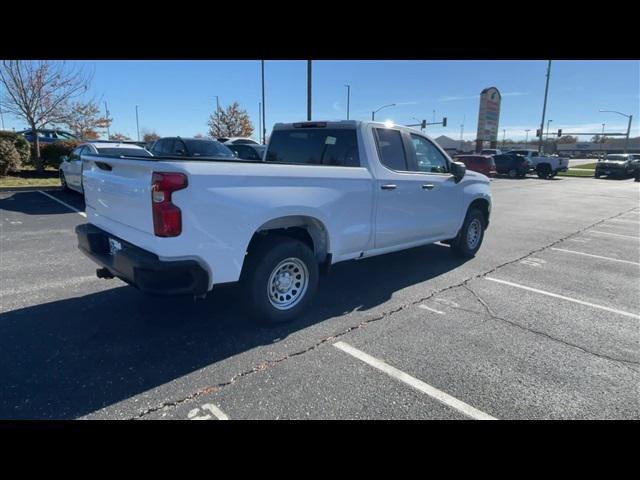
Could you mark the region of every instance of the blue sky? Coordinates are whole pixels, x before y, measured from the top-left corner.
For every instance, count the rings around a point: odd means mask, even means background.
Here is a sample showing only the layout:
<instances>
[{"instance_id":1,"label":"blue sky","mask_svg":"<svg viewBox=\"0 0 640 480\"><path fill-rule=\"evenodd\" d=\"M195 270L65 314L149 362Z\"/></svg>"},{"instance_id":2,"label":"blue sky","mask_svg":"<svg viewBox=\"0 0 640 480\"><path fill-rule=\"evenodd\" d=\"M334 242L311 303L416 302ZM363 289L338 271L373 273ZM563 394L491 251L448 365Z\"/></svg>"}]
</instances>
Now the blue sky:
<instances>
[{"instance_id":1,"label":"blue sky","mask_svg":"<svg viewBox=\"0 0 640 480\"><path fill-rule=\"evenodd\" d=\"M430 121L447 116L449 127L428 127L427 132L435 137L444 134L459 140L463 121L465 140L476 138L479 93L485 87L496 86L503 95L499 128L501 140L505 128L507 138L524 139L527 128L531 139L540 123L545 81L546 61L313 61L313 119L346 119L346 83L351 85L350 115L352 119L370 119L372 110L386 104L397 103L377 113L376 120L389 120L400 124L417 123L413 117ZM207 133L207 117L214 111L217 94L222 106L237 100L249 114L258 136L258 104L261 100L260 61L82 61L83 66L94 75L89 95L103 104L106 99L114 122L110 130L136 138L135 104L139 106L140 130L154 130L162 136L173 135L190 136ZM563 132L591 131L600 132L605 122L605 131L626 131L627 119L616 114L598 113L599 109L616 110L633 115L632 136L640 135L640 61L553 61L546 119L552 119L551 129L563 128ZM267 134L275 122L306 120L306 61L265 61ZM5 128L24 129L24 123L4 113Z\"/></svg>"}]
</instances>

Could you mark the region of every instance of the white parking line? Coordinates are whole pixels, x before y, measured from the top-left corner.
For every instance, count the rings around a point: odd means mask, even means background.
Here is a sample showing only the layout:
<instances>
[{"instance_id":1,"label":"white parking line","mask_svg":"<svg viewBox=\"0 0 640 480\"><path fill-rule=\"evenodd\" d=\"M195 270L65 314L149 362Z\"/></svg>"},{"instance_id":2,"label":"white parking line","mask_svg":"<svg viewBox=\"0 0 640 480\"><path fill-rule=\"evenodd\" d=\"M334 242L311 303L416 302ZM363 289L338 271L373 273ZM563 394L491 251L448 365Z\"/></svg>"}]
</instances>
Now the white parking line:
<instances>
[{"instance_id":1,"label":"white parking line","mask_svg":"<svg viewBox=\"0 0 640 480\"><path fill-rule=\"evenodd\" d=\"M421 381L391 366L383 361L369 355L355 348L344 342L338 341L332 345L369 365L412 387L445 405L457 411L470 418L478 420L496 420L496 418L489 415Z\"/></svg>"},{"instance_id":2,"label":"white parking line","mask_svg":"<svg viewBox=\"0 0 640 480\"><path fill-rule=\"evenodd\" d=\"M229 420L229 417L225 414L215 405L207 403L201 406L201 407L193 409L187 415L188 419L193 420L211 420L211 414L199 415L200 410L206 411L207 410L212 414L219 420Z\"/></svg>"},{"instance_id":3,"label":"white parking line","mask_svg":"<svg viewBox=\"0 0 640 480\"><path fill-rule=\"evenodd\" d=\"M433 309L423 304L421 304L420 303L419 308L423 309L439 314L443 315L445 314L444 312Z\"/></svg>"},{"instance_id":4,"label":"white parking line","mask_svg":"<svg viewBox=\"0 0 640 480\"><path fill-rule=\"evenodd\" d=\"M552 247L551 250L569 253L581 255L607 260L623 263L631 264L640 266L640 263L636 262L623 260L609 257L602 256L575 251L563 249L555 248Z\"/></svg>"},{"instance_id":5,"label":"white parking line","mask_svg":"<svg viewBox=\"0 0 640 480\"><path fill-rule=\"evenodd\" d=\"M61 200L60 200L53 196L43 191L37 191L40 193L67 207L80 215L86 218L88 218L87 217L86 213L82 212L74 207Z\"/></svg>"},{"instance_id":6,"label":"white parking line","mask_svg":"<svg viewBox=\"0 0 640 480\"><path fill-rule=\"evenodd\" d=\"M588 231L585 233L592 233L608 235L625 238L640 240L640 237L625 235L618 234L606 232L598 231L590 230L592 231Z\"/></svg>"},{"instance_id":7,"label":"white parking line","mask_svg":"<svg viewBox=\"0 0 640 480\"><path fill-rule=\"evenodd\" d=\"M545 295L592 307L626 316L631 318L640 319L640 315L619 310L595 304L553 293L518 284L490 277L483 277L487 280L507 285Z\"/></svg>"}]
</instances>

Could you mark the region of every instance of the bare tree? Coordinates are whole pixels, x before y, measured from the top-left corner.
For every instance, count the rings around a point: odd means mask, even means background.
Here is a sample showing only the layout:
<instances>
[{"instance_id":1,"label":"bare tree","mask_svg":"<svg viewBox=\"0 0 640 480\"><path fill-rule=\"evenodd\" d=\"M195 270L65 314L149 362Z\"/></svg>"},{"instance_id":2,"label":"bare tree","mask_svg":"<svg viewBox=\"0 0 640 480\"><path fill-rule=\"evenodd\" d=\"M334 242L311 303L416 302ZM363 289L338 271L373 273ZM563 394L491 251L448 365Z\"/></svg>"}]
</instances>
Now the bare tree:
<instances>
[{"instance_id":1,"label":"bare tree","mask_svg":"<svg viewBox=\"0 0 640 480\"><path fill-rule=\"evenodd\" d=\"M113 133L109 138L109 140L118 141L131 141L131 138L121 133Z\"/></svg>"},{"instance_id":2,"label":"bare tree","mask_svg":"<svg viewBox=\"0 0 640 480\"><path fill-rule=\"evenodd\" d=\"M143 129L142 134L143 132L143 141L146 142L152 142L161 138L154 130L150 131L147 131Z\"/></svg>"},{"instance_id":3,"label":"bare tree","mask_svg":"<svg viewBox=\"0 0 640 480\"><path fill-rule=\"evenodd\" d=\"M0 82L6 91L6 95L0 100L2 109L24 120L31 128L34 140L35 152L34 163L38 171L43 171L43 166L40 154L40 147L37 131L49 124L63 123L68 112L70 100L86 92L89 84L90 80L81 70L69 67L66 62L40 61L3 60L0 66Z\"/></svg>"},{"instance_id":4,"label":"bare tree","mask_svg":"<svg viewBox=\"0 0 640 480\"><path fill-rule=\"evenodd\" d=\"M238 102L235 102L225 109L219 106L215 113L211 114L208 122L209 128L208 133L212 138L231 137L237 136L248 137L252 134L254 129L252 124L246 111L240 109Z\"/></svg>"}]
</instances>

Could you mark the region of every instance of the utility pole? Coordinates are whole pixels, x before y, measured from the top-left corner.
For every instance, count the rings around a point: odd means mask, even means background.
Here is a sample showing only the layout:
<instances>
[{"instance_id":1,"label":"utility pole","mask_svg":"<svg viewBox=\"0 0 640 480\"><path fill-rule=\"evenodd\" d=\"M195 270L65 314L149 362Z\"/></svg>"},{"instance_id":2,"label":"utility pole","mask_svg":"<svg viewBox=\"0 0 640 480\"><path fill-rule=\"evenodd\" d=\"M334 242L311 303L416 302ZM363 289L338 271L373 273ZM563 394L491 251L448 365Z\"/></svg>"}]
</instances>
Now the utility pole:
<instances>
[{"instance_id":1,"label":"utility pole","mask_svg":"<svg viewBox=\"0 0 640 480\"><path fill-rule=\"evenodd\" d=\"M600 155L602 155L602 148L604 141L604 137L605 123L603 123L602 126L602 133L600 139Z\"/></svg>"},{"instance_id":2,"label":"utility pole","mask_svg":"<svg viewBox=\"0 0 640 480\"><path fill-rule=\"evenodd\" d=\"M262 88L262 130L263 134L262 139L263 145L266 144L266 134L265 111L265 93L264 70L264 60L261 60L261 66Z\"/></svg>"},{"instance_id":3,"label":"utility pole","mask_svg":"<svg viewBox=\"0 0 640 480\"><path fill-rule=\"evenodd\" d=\"M551 65L551 60L549 60L548 63L546 78L546 82L544 100L542 116L541 124L540 129L540 135L538 145L538 150L540 154L542 151L542 146L543 138L542 134L544 127L544 123L545 119L547 102Z\"/></svg>"},{"instance_id":4,"label":"utility pole","mask_svg":"<svg viewBox=\"0 0 640 480\"><path fill-rule=\"evenodd\" d=\"M261 118L261 102L259 102L259 116L258 114L259 120L259 128L258 132L259 138L259 143L262 143L261 137L262 133Z\"/></svg>"},{"instance_id":5,"label":"utility pole","mask_svg":"<svg viewBox=\"0 0 640 480\"><path fill-rule=\"evenodd\" d=\"M308 60L307 63L307 120L310 121L312 116L312 111L311 107L312 103L312 69L311 60Z\"/></svg>"},{"instance_id":6,"label":"utility pole","mask_svg":"<svg viewBox=\"0 0 640 480\"><path fill-rule=\"evenodd\" d=\"M264 112L266 109L264 101L264 60L260 60L261 64L262 72L262 144L266 146L267 134L267 125L265 122L264 116Z\"/></svg>"},{"instance_id":7,"label":"utility pole","mask_svg":"<svg viewBox=\"0 0 640 480\"><path fill-rule=\"evenodd\" d=\"M105 103L105 115L107 119L108 120L109 120L109 118L110 112L109 112L106 100L105 99L104 105ZM106 125L107 133L107 140L111 139L110 138L109 122L107 121L107 127Z\"/></svg>"},{"instance_id":8,"label":"utility pole","mask_svg":"<svg viewBox=\"0 0 640 480\"><path fill-rule=\"evenodd\" d=\"M138 105L136 105L136 116L137 134L137 140L140 141L139 121L138 116Z\"/></svg>"},{"instance_id":9,"label":"utility pole","mask_svg":"<svg viewBox=\"0 0 640 480\"><path fill-rule=\"evenodd\" d=\"M347 88L347 120L349 120L349 114L350 96L350 85L345 85Z\"/></svg>"},{"instance_id":10,"label":"utility pole","mask_svg":"<svg viewBox=\"0 0 640 480\"><path fill-rule=\"evenodd\" d=\"M525 147L525 149L528 145L528 134L530 130L531 129L526 129L525 132L526 132Z\"/></svg>"},{"instance_id":11,"label":"utility pole","mask_svg":"<svg viewBox=\"0 0 640 480\"><path fill-rule=\"evenodd\" d=\"M506 129L503 129L503 137L502 148L504 151L505 145Z\"/></svg>"}]
</instances>

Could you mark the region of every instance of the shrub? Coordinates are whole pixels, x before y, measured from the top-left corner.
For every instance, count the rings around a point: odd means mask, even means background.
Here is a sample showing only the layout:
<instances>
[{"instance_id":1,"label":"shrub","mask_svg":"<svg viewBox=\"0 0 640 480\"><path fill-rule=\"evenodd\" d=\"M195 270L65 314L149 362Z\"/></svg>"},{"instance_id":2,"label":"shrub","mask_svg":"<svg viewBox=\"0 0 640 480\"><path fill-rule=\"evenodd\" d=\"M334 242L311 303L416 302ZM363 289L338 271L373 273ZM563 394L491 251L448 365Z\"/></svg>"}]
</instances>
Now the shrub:
<instances>
[{"instance_id":1,"label":"shrub","mask_svg":"<svg viewBox=\"0 0 640 480\"><path fill-rule=\"evenodd\" d=\"M17 171L21 165L21 160L20 155L15 146L14 142L10 139L4 138L0 138L0 175L6 175L10 171Z\"/></svg>"},{"instance_id":2,"label":"shrub","mask_svg":"<svg viewBox=\"0 0 640 480\"><path fill-rule=\"evenodd\" d=\"M44 166L52 166L56 168L59 168L62 156L67 156L82 142L73 140L62 141L46 144L41 146L41 156Z\"/></svg>"},{"instance_id":3,"label":"shrub","mask_svg":"<svg viewBox=\"0 0 640 480\"><path fill-rule=\"evenodd\" d=\"M19 155L23 165L29 164L31 161L31 147L28 141L21 135L11 131L0 131L0 139L4 139L11 140L14 144L15 148Z\"/></svg>"}]
</instances>

